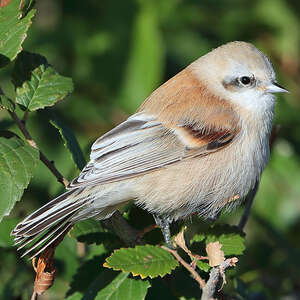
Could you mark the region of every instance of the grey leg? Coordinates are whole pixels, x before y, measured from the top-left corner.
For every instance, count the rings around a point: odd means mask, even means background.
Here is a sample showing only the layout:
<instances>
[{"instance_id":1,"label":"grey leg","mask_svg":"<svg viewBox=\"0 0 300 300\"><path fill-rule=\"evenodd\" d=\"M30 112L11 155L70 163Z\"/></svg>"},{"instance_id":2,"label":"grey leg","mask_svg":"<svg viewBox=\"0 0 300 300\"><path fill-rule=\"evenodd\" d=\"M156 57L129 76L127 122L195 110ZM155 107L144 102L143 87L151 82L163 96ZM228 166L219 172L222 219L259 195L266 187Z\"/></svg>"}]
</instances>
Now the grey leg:
<instances>
[{"instance_id":1,"label":"grey leg","mask_svg":"<svg viewBox=\"0 0 300 300\"><path fill-rule=\"evenodd\" d=\"M154 219L156 223L161 230L164 237L165 241L167 245L170 249L174 249L174 247L171 240L170 228L169 227L170 223L171 223L169 218L168 218L154 214L153 215Z\"/></svg>"}]
</instances>

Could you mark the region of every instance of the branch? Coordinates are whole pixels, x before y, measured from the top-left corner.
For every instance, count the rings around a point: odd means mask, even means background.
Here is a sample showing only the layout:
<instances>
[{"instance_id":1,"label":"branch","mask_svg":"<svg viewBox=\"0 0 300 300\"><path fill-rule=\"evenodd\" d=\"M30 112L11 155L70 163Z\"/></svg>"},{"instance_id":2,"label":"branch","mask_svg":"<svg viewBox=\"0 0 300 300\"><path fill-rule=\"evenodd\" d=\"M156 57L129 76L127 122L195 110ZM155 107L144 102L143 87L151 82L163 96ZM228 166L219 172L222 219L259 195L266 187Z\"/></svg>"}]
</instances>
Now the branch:
<instances>
[{"instance_id":1,"label":"branch","mask_svg":"<svg viewBox=\"0 0 300 300\"><path fill-rule=\"evenodd\" d=\"M101 221L107 228L113 230L120 239L124 242L126 246L134 247L137 244L143 244L143 243L139 234L139 233L140 232L130 225L128 223L123 217L119 211L117 210L110 218Z\"/></svg>"},{"instance_id":2,"label":"branch","mask_svg":"<svg viewBox=\"0 0 300 300\"><path fill-rule=\"evenodd\" d=\"M253 189L252 189L247 198L246 207L244 212L242 216L238 225L239 230L242 232L248 220L251 210L252 205L257 192L258 191L259 183L257 180Z\"/></svg>"},{"instance_id":3,"label":"branch","mask_svg":"<svg viewBox=\"0 0 300 300\"><path fill-rule=\"evenodd\" d=\"M46 156L41 151L36 143L31 136L26 127L24 122L26 119L23 121L20 120L15 112L14 112L7 110L21 131L28 143L34 148L38 150L40 155L40 159L52 173L57 179L57 181L61 183L66 187L68 184L68 180L65 178L63 176L56 168L53 161L48 160Z\"/></svg>"},{"instance_id":4,"label":"branch","mask_svg":"<svg viewBox=\"0 0 300 300\"><path fill-rule=\"evenodd\" d=\"M161 246L161 248L169 252L176 258L178 262L190 272L194 279L198 282L201 289L204 289L206 285L205 281L204 281L191 265L190 265L182 259L182 258L178 253L176 250L173 250L167 247L163 246Z\"/></svg>"},{"instance_id":5,"label":"branch","mask_svg":"<svg viewBox=\"0 0 300 300\"><path fill-rule=\"evenodd\" d=\"M235 257L227 259L225 261L218 266L213 268L210 272L210 276L209 279L206 283L205 287L203 288L202 293L201 300L212 300L216 299L215 297L216 291L218 291L222 288L224 283L226 283L225 276L225 270L229 267L234 267L238 261L239 260Z\"/></svg>"}]
</instances>

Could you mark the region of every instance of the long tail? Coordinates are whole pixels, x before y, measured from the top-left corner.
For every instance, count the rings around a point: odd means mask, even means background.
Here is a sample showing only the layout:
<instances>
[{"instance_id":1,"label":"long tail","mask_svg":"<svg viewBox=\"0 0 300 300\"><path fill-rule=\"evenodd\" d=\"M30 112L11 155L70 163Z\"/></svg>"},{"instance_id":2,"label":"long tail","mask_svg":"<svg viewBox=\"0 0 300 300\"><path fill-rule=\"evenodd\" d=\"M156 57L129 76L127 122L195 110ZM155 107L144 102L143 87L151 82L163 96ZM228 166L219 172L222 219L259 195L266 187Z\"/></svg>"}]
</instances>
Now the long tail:
<instances>
[{"instance_id":1,"label":"long tail","mask_svg":"<svg viewBox=\"0 0 300 300\"><path fill-rule=\"evenodd\" d=\"M15 227L11 233L11 235L15 236L15 245L19 245L18 251L30 243L30 247L23 253L22 257L30 253L32 254L31 258L36 256L49 246L64 236L73 226L72 218L80 211L90 198L81 196L82 189L75 189L66 192L51 201L27 217Z\"/></svg>"}]
</instances>

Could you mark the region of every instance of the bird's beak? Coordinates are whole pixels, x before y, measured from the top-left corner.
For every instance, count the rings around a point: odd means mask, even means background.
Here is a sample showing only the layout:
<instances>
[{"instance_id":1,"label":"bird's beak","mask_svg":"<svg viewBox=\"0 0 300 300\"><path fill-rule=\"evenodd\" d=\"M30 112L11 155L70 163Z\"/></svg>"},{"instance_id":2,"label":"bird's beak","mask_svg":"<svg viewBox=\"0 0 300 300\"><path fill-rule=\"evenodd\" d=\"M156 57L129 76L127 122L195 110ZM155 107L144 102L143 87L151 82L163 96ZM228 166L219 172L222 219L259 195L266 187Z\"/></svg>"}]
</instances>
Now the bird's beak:
<instances>
[{"instance_id":1,"label":"bird's beak","mask_svg":"<svg viewBox=\"0 0 300 300\"><path fill-rule=\"evenodd\" d=\"M284 88L277 83L276 82L272 82L271 84L266 87L266 92L273 93L289 93L289 91Z\"/></svg>"}]
</instances>

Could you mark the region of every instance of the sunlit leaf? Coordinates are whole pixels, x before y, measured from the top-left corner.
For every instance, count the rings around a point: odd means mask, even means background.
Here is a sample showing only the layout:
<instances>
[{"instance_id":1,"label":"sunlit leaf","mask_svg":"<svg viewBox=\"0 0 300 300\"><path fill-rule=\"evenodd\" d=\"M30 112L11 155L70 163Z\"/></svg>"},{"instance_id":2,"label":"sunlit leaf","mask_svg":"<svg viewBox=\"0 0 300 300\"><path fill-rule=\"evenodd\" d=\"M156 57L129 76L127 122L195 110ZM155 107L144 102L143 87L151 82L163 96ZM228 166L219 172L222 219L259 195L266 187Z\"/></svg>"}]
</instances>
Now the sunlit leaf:
<instances>
[{"instance_id":1,"label":"sunlit leaf","mask_svg":"<svg viewBox=\"0 0 300 300\"><path fill-rule=\"evenodd\" d=\"M26 52L22 52L16 60L14 74L14 83L16 86L16 102L30 111L34 111L48 106L53 106L56 102L61 100L71 93L73 89L72 79L67 77L62 76L55 71L47 62L45 58L39 55Z\"/></svg>"},{"instance_id":2,"label":"sunlit leaf","mask_svg":"<svg viewBox=\"0 0 300 300\"><path fill-rule=\"evenodd\" d=\"M0 63L0 67L5 65L15 58L22 49L22 44L26 37L28 29L32 22L31 20L35 13L35 10L33 9L28 12L25 17L22 18L23 13L19 3L23 2L18 0L14 0L9 2L6 6L0 8Z\"/></svg>"},{"instance_id":3,"label":"sunlit leaf","mask_svg":"<svg viewBox=\"0 0 300 300\"><path fill-rule=\"evenodd\" d=\"M112 255L106 259L104 266L116 270L121 270L125 272L131 272L135 276L139 275L142 279L148 276L152 278L159 276L163 276L169 273L178 266L178 261L168 252L159 247L150 245L146 245L144 246L137 246L134 248L124 248L114 251Z\"/></svg>"}]
</instances>

